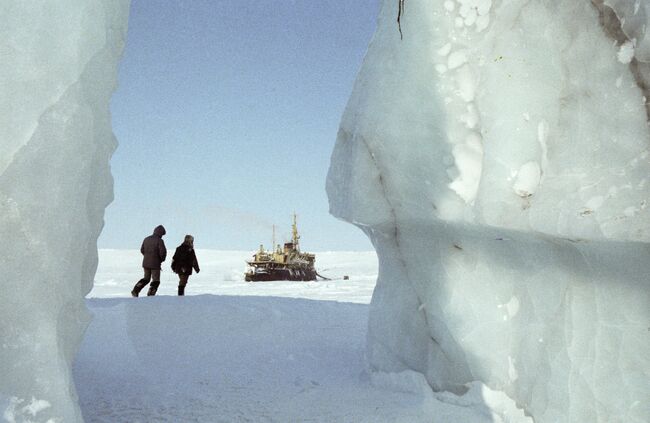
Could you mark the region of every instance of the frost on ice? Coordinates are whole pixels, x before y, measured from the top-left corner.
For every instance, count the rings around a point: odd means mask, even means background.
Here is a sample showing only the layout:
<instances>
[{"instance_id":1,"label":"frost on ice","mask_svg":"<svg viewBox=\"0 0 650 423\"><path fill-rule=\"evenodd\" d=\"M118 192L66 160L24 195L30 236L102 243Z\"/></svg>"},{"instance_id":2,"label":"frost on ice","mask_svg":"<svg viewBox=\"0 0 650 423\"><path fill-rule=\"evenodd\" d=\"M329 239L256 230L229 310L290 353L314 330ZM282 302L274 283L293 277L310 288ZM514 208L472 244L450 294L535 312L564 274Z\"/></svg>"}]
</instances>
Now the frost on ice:
<instances>
[{"instance_id":1,"label":"frost on ice","mask_svg":"<svg viewBox=\"0 0 650 423\"><path fill-rule=\"evenodd\" d=\"M102 228L104 209L112 198L112 181L108 162L115 146L108 109L109 99L115 85L116 65L122 48L128 10L128 0L108 1L27 2L20 0L7 0L0 4L0 215L0 272L2 283L0 299L0 414L6 421L73 422L81 420L70 375L70 366L88 319L83 297L91 288L97 261L96 240Z\"/></svg>"},{"instance_id":2,"label":"frost on ice","mask_svg":"<svg viewBox=\"0 0 650 423\"><path fill-rule=\"evenodd\" d=\"M327 183L331 213L364 228L378 252L381 271L371 305L369 355L374 370L390 373L412 370L422 373L434 390L461 393L475 380L507 395L538 422L646 422L650 417L650 287L650 209L650 133L648 129L646 39L647 3L630 0L490 1L408 0L402 21L403 41L395 26L395 1L385 0L374 36L340 126Z\"/></svg>"}]
</instances>

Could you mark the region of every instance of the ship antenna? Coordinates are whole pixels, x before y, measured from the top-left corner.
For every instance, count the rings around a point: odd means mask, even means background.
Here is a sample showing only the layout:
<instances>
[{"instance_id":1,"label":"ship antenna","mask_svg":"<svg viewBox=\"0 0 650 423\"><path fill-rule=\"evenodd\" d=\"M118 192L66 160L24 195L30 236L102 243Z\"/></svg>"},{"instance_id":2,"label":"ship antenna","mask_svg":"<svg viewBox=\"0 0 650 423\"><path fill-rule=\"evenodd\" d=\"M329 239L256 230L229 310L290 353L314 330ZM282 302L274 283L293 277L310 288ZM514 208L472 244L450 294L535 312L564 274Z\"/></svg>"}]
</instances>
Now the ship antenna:
<instances>
[{"instance_id":1,"label":"ship antenna","mask_svg":"<svg viewBox=\"0 0 650 423\"><path fill-rule=\"evenodd\" d=\"M275 225L272 225L272 250L275 251L276 251L275 238Z\"/></svg>"}]
</instances>

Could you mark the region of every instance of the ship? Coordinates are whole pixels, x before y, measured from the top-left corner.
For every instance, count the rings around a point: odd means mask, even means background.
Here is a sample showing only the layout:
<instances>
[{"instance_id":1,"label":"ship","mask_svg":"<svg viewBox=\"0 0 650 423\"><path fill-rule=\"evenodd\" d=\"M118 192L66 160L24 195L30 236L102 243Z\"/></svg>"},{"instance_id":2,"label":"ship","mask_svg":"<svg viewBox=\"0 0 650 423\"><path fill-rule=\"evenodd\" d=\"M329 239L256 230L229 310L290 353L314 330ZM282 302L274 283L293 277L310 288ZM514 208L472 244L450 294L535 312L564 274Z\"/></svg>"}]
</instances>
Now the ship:
<instances>
[{"instance_id":1,"label":"ship","mask_svg":"<svg viewBox=\"0 0 650 423\"><path fill-rule=\"evenodd\" d=\"M301 252L299 244L300 237L297 227L297 218L295 212L293 216L292 233L292 238L290 242L285 242L283 248L279 244L275 245L275 228L273 228L273 250L266 250L262 244L259 249L253 256L252 260L246 262L248 266L245 276L245 281L249 282L272 281L278 281L282 280L291 281L316 281L318 275L314 267L315 259L315 254Z\"/></svg>"}]
</instances>

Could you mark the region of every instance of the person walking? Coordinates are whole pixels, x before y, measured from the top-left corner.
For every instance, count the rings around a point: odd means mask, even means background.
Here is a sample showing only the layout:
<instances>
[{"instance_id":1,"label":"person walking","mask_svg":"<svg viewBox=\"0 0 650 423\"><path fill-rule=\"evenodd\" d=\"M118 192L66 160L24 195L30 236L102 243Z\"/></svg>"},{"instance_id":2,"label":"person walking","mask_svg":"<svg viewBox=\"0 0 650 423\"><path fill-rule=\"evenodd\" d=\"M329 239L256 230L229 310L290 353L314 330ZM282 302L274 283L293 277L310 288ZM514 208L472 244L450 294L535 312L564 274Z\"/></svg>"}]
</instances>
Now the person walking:
<instances>
[{"instance_id":1,"label":"person walking","mask_svg":"<svg viewBox=\"0 0 650 423\"><path fill-rule=\"evenodd\" d=\"M161 263L165 261L167 252L164 242L162 238L166 233L165 229L161 224L154 229L153 234L145 238L142 243L141 250L143 257L143 261L142 265L144 270L144 277L136 283L131 293L133 297L138 297L140 291L151 281L147 296L155 296L160 283Z\"/></svg>"},{"instance_id":2,"label":"person walking","mask_svg":"<svg viewBox=\"0 0 650 423\"><path fill-rule=\"evenodd\" d=\"M198 275L200 270L194 249L194 237L191 235L186 235L182 244L177 247L173 257L171 266L173 271L179 275L178 295L183 296L189 277L194 269Z\"/></svg>"}]
</instances>

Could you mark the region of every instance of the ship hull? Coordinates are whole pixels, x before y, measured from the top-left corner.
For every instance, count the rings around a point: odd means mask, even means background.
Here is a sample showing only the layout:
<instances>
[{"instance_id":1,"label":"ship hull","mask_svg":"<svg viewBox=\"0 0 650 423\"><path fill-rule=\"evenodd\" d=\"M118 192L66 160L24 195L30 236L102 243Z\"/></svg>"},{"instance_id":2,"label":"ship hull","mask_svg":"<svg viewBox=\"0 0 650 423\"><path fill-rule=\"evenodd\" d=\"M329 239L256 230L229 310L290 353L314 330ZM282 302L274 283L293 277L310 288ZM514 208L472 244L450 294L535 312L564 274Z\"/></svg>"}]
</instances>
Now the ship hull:
<instances>
[{"instance_id":1,"label":"ship hull","mask_svg":"<svg viewBox=\"0 0 650 423\"><path fill-rule=\"evenodd\" d=\"M271 269L267 271L251 273L246 273L245 277L245 281L250 282L259 282L282 281L314 281L318 279L315 271L310 269Z\"/></svg>"}]
</instances>

